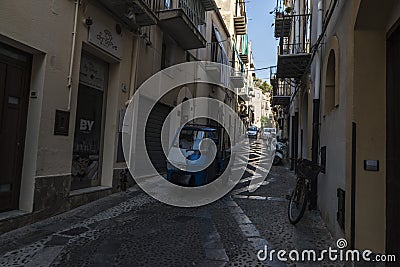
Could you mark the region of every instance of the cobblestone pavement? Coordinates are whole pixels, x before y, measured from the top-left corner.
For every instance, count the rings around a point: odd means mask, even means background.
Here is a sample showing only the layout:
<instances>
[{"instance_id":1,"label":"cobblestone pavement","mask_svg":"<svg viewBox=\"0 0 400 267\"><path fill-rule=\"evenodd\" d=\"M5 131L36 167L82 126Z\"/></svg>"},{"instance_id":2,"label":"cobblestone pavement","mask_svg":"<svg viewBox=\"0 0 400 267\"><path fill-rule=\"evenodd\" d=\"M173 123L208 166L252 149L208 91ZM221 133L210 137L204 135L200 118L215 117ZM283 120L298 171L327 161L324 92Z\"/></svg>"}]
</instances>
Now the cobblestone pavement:
<instances>
[{"instance_id":1,"label":"cobblestone pavement","mask_svg":"<svg viewBox=\"0 0 400 267\"><path fill-rule=\"evenodd\" d=\"M54 217L19 229L0 236L0 266L211 266L295 266L308 266L313 264L284 263L275 259L262 261L257 259L257 252L266 246L270 249L311 249L322 250L334 245L331 237L318 213L307 211L302 221L294 227L287 221L287 203L286 197L294 183L294 177L285 166L274 167L260 188L250 194L248 185L256 176L254 172L256 166L266 153L263 141L259 140L251 142L251 158L246 173L233 191L222 199L204 207L196 208L179 208L166 205L156 201L136 187L131 188L128 192L118 193ZM321 262L316 265L335 265L328 262Z\"/></svg>"}]
</instances>

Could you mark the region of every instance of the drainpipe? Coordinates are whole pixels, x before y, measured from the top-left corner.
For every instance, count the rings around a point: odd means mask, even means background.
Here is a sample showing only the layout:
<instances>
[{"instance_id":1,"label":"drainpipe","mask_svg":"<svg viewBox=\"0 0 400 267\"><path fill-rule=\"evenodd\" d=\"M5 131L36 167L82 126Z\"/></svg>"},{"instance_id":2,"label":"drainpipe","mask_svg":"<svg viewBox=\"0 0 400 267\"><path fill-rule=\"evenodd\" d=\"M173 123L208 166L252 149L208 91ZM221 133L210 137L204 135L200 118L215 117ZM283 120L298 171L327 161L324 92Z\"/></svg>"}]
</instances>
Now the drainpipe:
<instances>
[{"instance_id":1,"label":"drainpipe","mask_svg":"<svg viewBox=\"0 0 400 267\"><path fill-rule=\"evenodd\" d=\"M76 44L77 24L78 15L79 7L79 0L75 0L75 7L74 22L72 36L71 54L70 61L68 78L67 87L69 90L69 94L67 111L70 111L71 107L72 89L72 74L73 70L74 58Z\"/></svg>"},{"instance_id":2,"label":"drainpipe","mask_svg":"<svg viewBox=\"0 0 400 267\"><path fill-rule=\"evenodd\" d=\"M321 53L320 48L317 48L315 66L315 82L314 87L313 110L313 124L312 147L312 160L314 163L318 163L319 149L319 128L320 120L319 122L320 114L320 98L321 76ZM318 5L317 34L317 38L321 37L322 32L323 16L323 0L318 0ZM317 209L317 189L318 185L317 183L317 179L315 179L311 187L312 194L312 198L310 202L310 209Z\"/></svg>"}]
</instances>

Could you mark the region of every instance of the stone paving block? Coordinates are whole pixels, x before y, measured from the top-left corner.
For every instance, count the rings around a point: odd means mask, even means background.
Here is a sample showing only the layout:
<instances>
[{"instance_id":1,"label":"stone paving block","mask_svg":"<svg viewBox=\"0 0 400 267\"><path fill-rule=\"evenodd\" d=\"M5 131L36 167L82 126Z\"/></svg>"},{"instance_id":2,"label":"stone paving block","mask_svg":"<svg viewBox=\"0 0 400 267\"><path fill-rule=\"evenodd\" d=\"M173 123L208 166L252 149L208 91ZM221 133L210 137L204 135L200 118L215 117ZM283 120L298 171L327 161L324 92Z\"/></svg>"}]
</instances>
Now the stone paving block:
<instances>
[{"instance_id":1,"label":"stone paving block","mask_svg":"<svg viewBox=\"0 0 400 267\"><path fill-rule=\"evenodd\" d=\"M250 224L251 222L249 218L244 214L240 213L232 213L233 217L234 217L238 224Z\"/></svg>"},{"instance_id":2,"label":"stone paving block","mask_svg":"<svg viewBox=\"0 0 400 267\"><path fill-rule=\"evenodd\" d=\"M66 245L71 238L71 237L57 235L53 235L48 242L45 243L46 246L61 246Z\"/></svg>"},{"instance_id":3,"label":"stone paving block","mask_svg":"<svg viewBox=\"0 0 400 267\"><path fill-rule=\"evenodd\" d=\"M205 249L206 258L210 260L228 261L229 261L229 258L227 257L225 249Z\"/></svg>"},{"instance_id":4,"label":"stone paving block","mask_svg":"<svg viewBox=\"0 0 400 267\"><path fill-rule=\"evenodd\" d=\"M228 263L226 261L210 260L206 260L198 264L195 265L198 267L222 267L227 266Z\"/></svg>"},{"instance_id":5,"label":"stone paving block","mask_svg":"<svg viewBox=\"0 0 400 267\"><path fill-rule=\"evenodd\" d=\"M234 207L229 207L230 212L233 213L243 213L243 210L238 206Z\"/></svg>"},{"instance_id":6,"label":"stone paving block","mask_svg":"<svg viewBox=\"0 0 400 267\"><path fill-rule=\"evenodd\" d=\"M225 202L228 207L238 207L237 203L232 200L228 200L226 201Z\"/></svg>"},{"instance_id":7,"label":"stone paving block","mask_svg":"<svg viewBox=\"0 0 400 267\"><path fill-rule=\"evenodd\" d=\"M51 266L52 261L57 257L62 250L63 250L64 246L52 246L48 247L45 247L40 251L37 253L34 259L25 265L25 267L38 267L36 266L44 267Z\"/></svg>"},{"instance_id":8,"label":"stone paving block","mask_svg":"<svg viewBox=\"0 0 400 267\"><path fill-rule=\"evenodd\" d=\"M259 231L256 228L253 224L242 224L238 226L241 228L241 229L243 233L246 237L259 237L260 235Z\"/></svg>"},{"instance_id":9,"label":"stone paving block","mask_svg":"<svg viewBox=\"0 0 400 267\"><path fill-rule=\"evenodd\" d=\"M206 249L223 249L224 247L224 246L220 240L221 239L217 239L213 240L210 240L203 243L203 247Z\"/></svg>"}]
</instances>

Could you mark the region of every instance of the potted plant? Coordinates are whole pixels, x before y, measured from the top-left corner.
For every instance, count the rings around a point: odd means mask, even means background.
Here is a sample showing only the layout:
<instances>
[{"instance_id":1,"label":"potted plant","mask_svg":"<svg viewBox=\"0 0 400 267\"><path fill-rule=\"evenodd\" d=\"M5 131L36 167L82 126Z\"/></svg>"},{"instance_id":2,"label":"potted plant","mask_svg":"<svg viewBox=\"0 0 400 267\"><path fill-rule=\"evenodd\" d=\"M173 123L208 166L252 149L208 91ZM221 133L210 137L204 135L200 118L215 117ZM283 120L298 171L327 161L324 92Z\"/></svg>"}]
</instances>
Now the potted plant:
<instances>
[{"instance_id":1,"label":"potted plant","mask_svg":"<svg viewBox=\"0 0 400 267\"><path fill-rule=\"evenodd\" d=\"M293 7L289 6L288 5L285 9L286 14L290 15L292 13L293 9Z\"/></svg>"}]
</instances>

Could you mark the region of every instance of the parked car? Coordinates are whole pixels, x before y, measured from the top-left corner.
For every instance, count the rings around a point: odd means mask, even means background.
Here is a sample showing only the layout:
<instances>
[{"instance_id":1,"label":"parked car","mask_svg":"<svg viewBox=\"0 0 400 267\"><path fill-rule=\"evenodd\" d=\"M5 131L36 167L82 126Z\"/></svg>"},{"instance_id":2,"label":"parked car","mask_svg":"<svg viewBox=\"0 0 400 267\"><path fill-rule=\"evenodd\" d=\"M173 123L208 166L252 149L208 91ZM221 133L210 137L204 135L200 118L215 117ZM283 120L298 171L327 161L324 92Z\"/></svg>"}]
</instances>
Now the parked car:
<instances>
[{"instance_id":1,"label":"parked car","mask_svg":"<svg viewBox=\"0 0 400 267\"><path fill-rule=\"evenodd\" d=\"M258 135L258 128L256 126L252 126L247 129L247 134L248 138L253 138L257 139Z\"/></svg>"}]
</instances>

